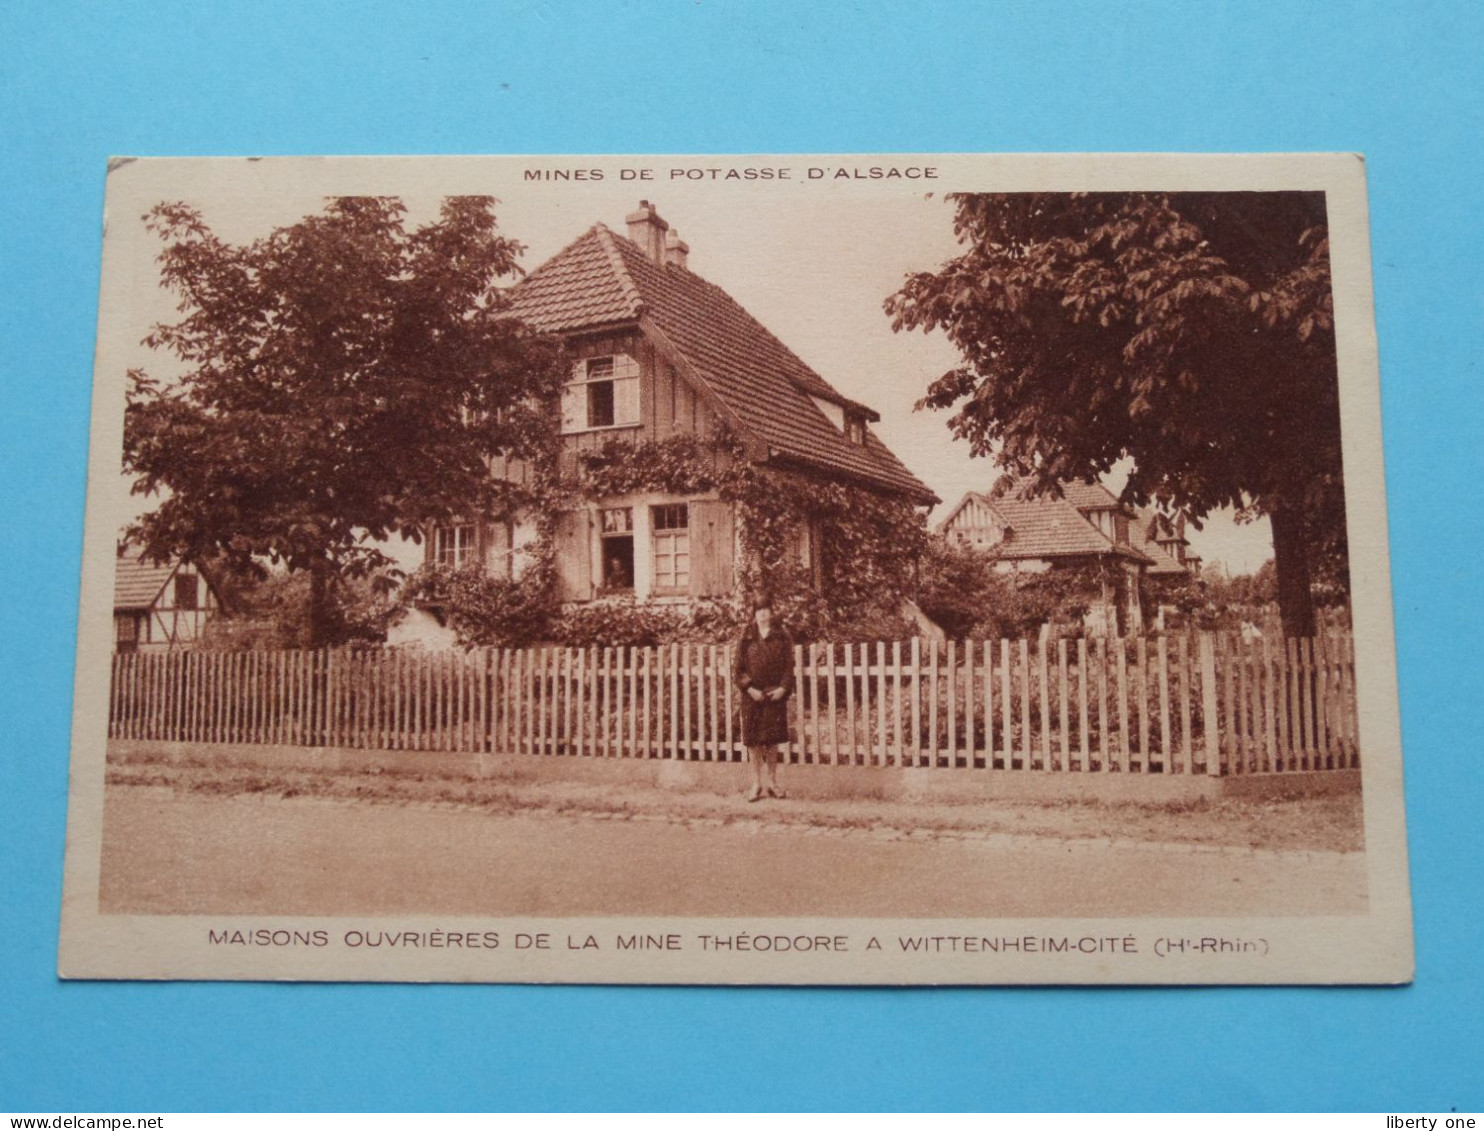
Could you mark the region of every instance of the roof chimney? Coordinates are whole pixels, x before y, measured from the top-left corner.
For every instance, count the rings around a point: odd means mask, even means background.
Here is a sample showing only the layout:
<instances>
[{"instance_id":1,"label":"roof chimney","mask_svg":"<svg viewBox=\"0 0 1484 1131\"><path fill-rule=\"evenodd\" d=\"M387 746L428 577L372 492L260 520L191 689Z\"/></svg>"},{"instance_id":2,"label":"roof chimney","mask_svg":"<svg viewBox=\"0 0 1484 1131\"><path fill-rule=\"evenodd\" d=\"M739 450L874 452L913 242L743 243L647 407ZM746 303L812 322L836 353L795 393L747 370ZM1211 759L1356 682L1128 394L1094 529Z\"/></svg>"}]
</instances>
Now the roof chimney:
<instances>
[{"instance_id":1,"label":"roof chimney","mask_svg":"<svg viewBox=\"0 0 1484 1131\"><path fill-rule=\"evenodd\" d=\"M667 235L664 242L664 263L686 269L689 245L680 239L678 231L672 230Z\"/></svg>"},{"instance_id":2,"label":"roof chimney","mask_svg":"<svg viewBox=\"0 0 1484 1131\"><path fill-rule=\"evenodd\" d=\"M641 200L638 209L625 217L629 238L641 248L652 262L662 266L665 261L665 234L670 227L647 200Z\"/></svg>"}]
</instances>

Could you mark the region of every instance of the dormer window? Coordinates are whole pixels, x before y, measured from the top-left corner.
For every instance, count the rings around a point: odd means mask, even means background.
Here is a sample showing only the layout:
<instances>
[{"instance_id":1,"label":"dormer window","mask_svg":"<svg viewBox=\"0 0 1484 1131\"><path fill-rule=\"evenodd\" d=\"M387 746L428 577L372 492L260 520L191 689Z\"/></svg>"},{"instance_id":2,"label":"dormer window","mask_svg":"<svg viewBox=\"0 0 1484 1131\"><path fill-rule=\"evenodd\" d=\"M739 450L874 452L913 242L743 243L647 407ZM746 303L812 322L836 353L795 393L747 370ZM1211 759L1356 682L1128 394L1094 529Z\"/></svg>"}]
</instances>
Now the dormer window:
<instances>
[{"instance_id":1,"label":"dormer window","mask_svg":"<svg viewBox=\"0 0 1484 1131\"><path fill-rule=\"evenodd\" d=\"M630 427L640 423L639 365L636 360L625 353L585 359L574 365L571 379L564 389L562 404L562 431L566 433L605 428Z\"/></svg>"},{"instance_id":2,"label":"dormer window","mask_svg":"<svg viewBox=\"0 0 1484 1131\"><path fill-rule=\"evenodd\" d=\"M847 438L852 444L865 445L865 424L862 418L853 414L846 415L845 433Z\"/></svg>"}]
</instances>

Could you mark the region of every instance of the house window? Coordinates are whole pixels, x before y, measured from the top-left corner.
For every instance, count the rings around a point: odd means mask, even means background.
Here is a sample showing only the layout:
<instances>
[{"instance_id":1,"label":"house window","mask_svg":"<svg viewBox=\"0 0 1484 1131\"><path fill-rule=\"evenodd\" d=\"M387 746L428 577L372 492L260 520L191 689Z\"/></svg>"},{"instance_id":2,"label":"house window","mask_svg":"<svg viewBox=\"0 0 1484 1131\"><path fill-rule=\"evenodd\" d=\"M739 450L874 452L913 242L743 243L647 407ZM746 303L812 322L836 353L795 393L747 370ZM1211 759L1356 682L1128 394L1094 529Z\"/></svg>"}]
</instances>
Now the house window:
<instances>
[{"instance_id":1,"label":"house window","mask_svg":"<svg viewBox=\"0 0 1484 1131\"><path fill-rule=\"evenodd\" d=\"M653 547L654 585L656 590L680 591L688 589L690 581L690 548L687 504L670 504L653 507L651 512Z\"/></svg>"},{"instance_id":2,"label":"house window","mask_svg":"<svg viewBox=\"0 0 1484 1131\"><path fill-rule=\"evenodd\" d=\"M821 550L824 540L822 521L816 517L810 517L802 526L800 532L800 543L799 564L807 573L813 586L817 589L822 585L822 565Z\"/></svg>"},{"instance_id":3,"label":"house window","mask_svg":"<svg viewBox=\"0 0 1484 1131\"><path fill-rule=\"evenodd\" d=\"M564 391L562 406L562 431L569 432L602 428L634 426L640 422L639 365L635 359L624 353L609 356L589 358L575 364L573 374Z\"/></svg>"},{"instance_id":4,"label":"house window","mask_svg":"<svg viewBox=\"0 0 1484 1131\"><path fill-rule=\"evenodd\" d=\"M147 618L142 618L132 613L115 614L116 636L116 649L124 653L136 651L141 640L147 642Z\"/></svg>"},{"instance_id":5,"label":"house window","mask_svg":"<svg viewBox=\"0 0 1484 1131\"><path fill-rule=\"evenodd\" d=\"M628 591L634 588L634 548L632 508L604 508L600 513L601 565L601 587L607 591Z\"/></svg>"},{"instance_id":6,"label":"house window","mask_svg":"<svg viewBox=\"0 0 1484 1131\"><path fill-rule=\"evenodd\" d=\"M591 380L586 384L587 402L587 418L589 427L612 427L615 423L615 402L613 382L609 380Z\"/></svg>"},{"instance_id":7,"label":"house window","mask_svg":"<svg viewBox=\"0 0 1484 1131\"><path fill-rule=\"evenodd\" d=\"M859 416L851 415L846 417L846 425L845 430L847 437L852 444L865 445L865 423Z\"/></svg>"},{"instance_id":8,"label":"house window","mask_svg":"<svg viewBox=\"0 0 1484 1131\"><path fill-rule=\"evenodd\" d=\"M198 583L196 574L178 573L174 579L174 607L181 610L195 610L198 606Z\"/></svg>"},{"instance_id":9,"label":"house window","mask_svg":"<svg viewBox=\"0 0 1484 1131\"><path fill-rule=\"evenodd\" d=\"M475 539L475 530L471 523L436 527L434 534L433 556L435 565L459 568L472 563L474 557Z\"/></svg>"}]
</instances>

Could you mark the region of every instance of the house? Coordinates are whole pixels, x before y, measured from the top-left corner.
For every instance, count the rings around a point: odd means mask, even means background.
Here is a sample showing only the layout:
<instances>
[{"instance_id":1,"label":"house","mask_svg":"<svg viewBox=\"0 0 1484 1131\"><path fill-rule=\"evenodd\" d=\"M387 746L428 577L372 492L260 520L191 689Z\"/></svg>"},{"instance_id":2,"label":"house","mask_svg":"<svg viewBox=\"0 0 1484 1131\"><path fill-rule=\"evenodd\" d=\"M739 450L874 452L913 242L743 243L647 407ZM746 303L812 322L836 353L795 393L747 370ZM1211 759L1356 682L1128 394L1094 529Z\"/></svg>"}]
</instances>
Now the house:
<instances>
[{"instance_id":1,"label":"house","mask_svg":"<svg viewBox=\"0 0 1484 1131\"><path fill-rule=\"evenodd\" d=\"M1137 508L1134 523L1134 536L1139 548L1155 558L1155 565L1150 568L1149 576L1156 578L1174 578L1199 575L1202 558L1189 552L1189 542L1185 535L1186 519L1183 514L1166 514L1151 505Z\"/></svg>"},{"instance_id":2,"label":"house","mask_svg":"<svg viewBox=\"0 0 1484 1131\"><path fill-rule=\"evenodd\" d=\"M937 532L956 545L991 553L1002 571L1041 572L1056 569L1083 569L1097 577L1100 590L1085 620L1089 629L1101 632L1137 632L1143 627L1142 581L1152 571L1181 573L1185 571L1140 524L1140 513L1122 503L1101 484L1065 480L1059 484L1060 494L1033 495L1025 485L1013 485L997 495L969 491L937 526Z\"/></svg>"},{"instance_id":3,"label":"house","mask_svg":"<svg viewBox=\"0 0 1484 1131\"><path fill-rule=\"evenodd\" d=\"M223 607L218 591L207 574L188 563L178 560L164 565L144 560L138 547L121 547L116 560L114 598L114 647L119 652L180 650L195 647L202 638L206 625Z\"/></svg>"},{"instance_id":4,"label":"house","mask_svg":"<svg viewBox=\"0 0 1484 1131\"><path fill-rule=\"evenodd\" d=\"M596 223L526 278L514 293L514 313L533 328L562 340L572 364L561 402L559 474L571 479L585 458L673 440L694 441L695 458L719 478L739 460L805 480L850 486L918 508L931 507L938 499L880 440L870 426L880 415L839 391L807 365L725 292L689 269L687 246L646 200L626 218L626 235ZM568 605L612 598L667 602L726 597L736 592L742 568L744 514L720 490L647 485L568 500L555 516L554 550L559 596ZM469 522L435 529L427 540L426 563L458 567L477 564L497 576L517 576L528 563L541 516L530 515L508 523ZM817 573L827 552L816 529L805 523L793 548L801 564ZM516 460L497 461L495 473L525 481L535 472Z\"/></svg>"}]
</instances>

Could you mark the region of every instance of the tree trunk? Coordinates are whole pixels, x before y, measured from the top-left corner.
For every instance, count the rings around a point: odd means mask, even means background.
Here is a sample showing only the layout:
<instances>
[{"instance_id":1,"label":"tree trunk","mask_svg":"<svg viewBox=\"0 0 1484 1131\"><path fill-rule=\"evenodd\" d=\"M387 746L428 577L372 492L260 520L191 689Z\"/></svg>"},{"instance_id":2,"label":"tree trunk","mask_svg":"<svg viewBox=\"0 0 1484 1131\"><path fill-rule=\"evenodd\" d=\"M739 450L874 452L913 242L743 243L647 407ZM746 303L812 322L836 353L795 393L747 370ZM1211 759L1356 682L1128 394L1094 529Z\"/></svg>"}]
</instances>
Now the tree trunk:
<instances>
[{"instance_id":1,"label":"tree trunk","mask_svg":"<svg viewBox=\"0 0 1484 1131\"><path fill-rule=\"evenodd\" d=\"M1284 636L1288 638L1307 638L1316 635L1315 613L1312 595L1309 553L1309 532L1301 514L1280 504L1270 514L1273 535L1278 605Z\"/></svg>"},{"instance_id":2,"label":"tree trunk","mask_svg":"<svg viewBox=\"0 0 1484 1131\"><path fill-rule=\"evenodd\" d=\"M329 562L319 558L310 566L310 594L308 614L308 647L315 650L326 645L329 626L330 605L329 601L330 579Z\"/></svg>"}]
</instances>

